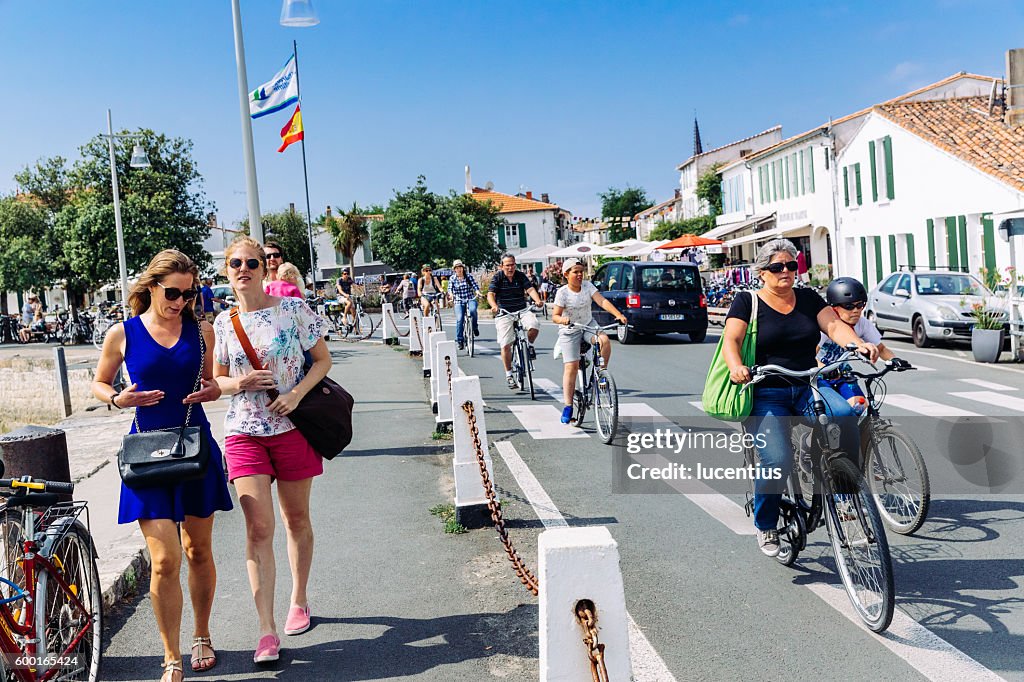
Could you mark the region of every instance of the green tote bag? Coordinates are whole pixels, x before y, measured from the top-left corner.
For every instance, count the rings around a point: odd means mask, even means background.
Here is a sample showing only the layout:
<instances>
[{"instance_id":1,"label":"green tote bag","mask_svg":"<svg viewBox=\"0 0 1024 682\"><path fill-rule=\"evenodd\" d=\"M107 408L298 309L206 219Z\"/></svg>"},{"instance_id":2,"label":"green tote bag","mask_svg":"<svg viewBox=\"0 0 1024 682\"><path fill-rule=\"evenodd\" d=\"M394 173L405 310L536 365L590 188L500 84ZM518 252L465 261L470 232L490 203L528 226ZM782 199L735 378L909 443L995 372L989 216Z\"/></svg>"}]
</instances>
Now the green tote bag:
<instances>
[{"instance_id":1,"label":"green tote bag","mask_svg":"<svg viewBox=\"0 0 1024 682\"><path fill-rule=\"evenodd\" d=\"M724 339L724 331L720 338L710 365L702 397L703 409L708 415L724 421L741 422L749 416L752 408L753 396L751 390L744 390L742 385L731 383L730 372L722 351ZM755 364L756 351L758 296L751 290L751 315L741 349L741 355L744 365L749 367Z\"/></svg>"}]
</instances>

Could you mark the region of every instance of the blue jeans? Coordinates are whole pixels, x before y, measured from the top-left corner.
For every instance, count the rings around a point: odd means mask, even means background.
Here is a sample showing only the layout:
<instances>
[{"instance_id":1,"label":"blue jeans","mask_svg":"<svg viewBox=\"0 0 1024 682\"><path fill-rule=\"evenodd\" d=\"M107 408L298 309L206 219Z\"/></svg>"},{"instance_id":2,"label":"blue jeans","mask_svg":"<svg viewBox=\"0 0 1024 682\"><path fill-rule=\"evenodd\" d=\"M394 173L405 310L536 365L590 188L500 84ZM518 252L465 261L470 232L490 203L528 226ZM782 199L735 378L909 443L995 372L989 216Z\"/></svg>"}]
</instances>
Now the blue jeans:
<instances>
[{"instance_id":1,"label":"blue jeans","mask_svg":"<svg viewBox=\"0 0 1024 682\"><path fill-rule=\"evenodd\" d=\"M777 528L781 494L791 474L794 458L791 440L791 417L803 417L806 422L813 423L813 407L814 395L808 385L786 387L755 387L751 415L743 424L747 433L764 435L765 446L757 448L761 469L778 468L782 473L782 480L759 479L754 482L754 525L761 530L768 530ZM859 465L860 435L855 412L846 400L830 387L820 385L819 389L826 404L826 411L841 428L840 446L855 463Z\"/></svg>"},{"instance_id":2,"label":"blue jeans","mask_svg":"<svg viewBox=\"0 0 1024 682\"><path fill-rule=\"evenodd\" d=\"M476 299L472 299L467 302L455 300L454 305L454 310L456 321L456 339L458 343L462 344L466 342L464 323L465 306L468 305L472 321L473 329L469 331L472 333L477 329L478 324L477 307L477 303Z\"/></svg>"}]
</instances>

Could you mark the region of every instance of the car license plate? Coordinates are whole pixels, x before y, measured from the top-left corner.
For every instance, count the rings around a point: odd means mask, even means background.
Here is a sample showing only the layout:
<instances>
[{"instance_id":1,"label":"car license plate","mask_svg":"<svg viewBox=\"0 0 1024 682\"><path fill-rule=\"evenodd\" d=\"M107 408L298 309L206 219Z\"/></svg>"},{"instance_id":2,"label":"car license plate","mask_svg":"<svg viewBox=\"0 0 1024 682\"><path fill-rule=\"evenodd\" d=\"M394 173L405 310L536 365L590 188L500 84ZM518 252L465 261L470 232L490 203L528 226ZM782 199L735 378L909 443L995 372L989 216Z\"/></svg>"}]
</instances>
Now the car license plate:
<instances>
[{"instance_id":1,"label":"car license plate","mask_svg":"<svg viewBox=\"0 0 1024 682\"><path fill-rule=\"evenodd\" d=\"M685 314L660 314L659 319L663 321L682 320L686 318Z\"/></svg>"}]
</instances>

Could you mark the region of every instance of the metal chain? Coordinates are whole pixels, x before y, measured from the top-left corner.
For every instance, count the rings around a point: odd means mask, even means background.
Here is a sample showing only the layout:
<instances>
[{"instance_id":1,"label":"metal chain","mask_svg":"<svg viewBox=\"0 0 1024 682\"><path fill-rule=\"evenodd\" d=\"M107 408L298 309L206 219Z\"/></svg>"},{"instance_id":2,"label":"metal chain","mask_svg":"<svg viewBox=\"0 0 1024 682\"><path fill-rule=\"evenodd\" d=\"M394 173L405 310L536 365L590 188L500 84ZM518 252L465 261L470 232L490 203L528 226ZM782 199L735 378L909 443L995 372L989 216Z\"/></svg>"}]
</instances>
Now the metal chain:
<instances>
[{"instance_id":1,"label":"metal chain","mask_svg":"<svg viewBox=\"0 0 1024 682\"><path fill-rule=\"evenodd\" d=\"M205 367L205 359L206 347L201 324L197 323L199 331L198 335L199 339L200 353L200 366L193 390L193 393L199 392ZM184 427L188 427L193 409L194 403L190 403L187 409L185 418ZM136 407L133 422L137 433L143 432L138 423L138 407ZM175 428L155 429L156 430L174 430L180 427L173 427ZM182 334L186 333L183 327Z\"/></svg>"},{"instance_id":2,"label":"metal chain","mask_svg":"<svg viewBox=\"0 0 1024 682\"><path fill-rule=\"evenodd\" d=\"M418 318L414 317L411 317L416 335L416 339L421 347L421 351L423 349L423 345L419 330L418 322Z\"/></svg>"},{"instance_id":3,"label":"metal chain","mask_svg":"<svg viewBox=\"0 0 1024 682\"><path fill-rule=\"evenodd\" d=\"M596 616L594 612L592 603L587 600L582 600L576 604L576 616L578 621L583 629L583 642L586 648L590 662L593 682L608 682L609 679L604 656L605 645L599 641L598 630L596 624Z\"/></svg>"},{"instance_id":4,"label":"metal chain","mask_svg":"<svg viewBox=\"0 0 1024 682\"><path fill-rule=\"evenodd\" d=\"M395 332L401 337L405 337L409 336L409 329L404 334L399 331L399 326L395 320L390 309L387 313L390 320L395 329Z\"/></svg>"},{"instance_id":5,"label":"metal chain","mask_svg":"<svg viewBox=\"0 0 1024 682\"><path fill-rule=\"evenodd\" d=\"M451 356L445 354L445 361L447 374L448 386L448 392L450 396L452 392L452 369Z\"/></svg>"},{"instance_id":6,"label":"metal chain","mask_svg":"<svg viewBox=\"0 0 1024 682\"><path fill-rule=\"evenodd\" d=\"M462 404L462 409L466 414L485 493L488 501L488 505L495 528L518 577L526 588L536 597L539 593L539 583L513 546L505 528L501 510L496 500L493 486L488 473L478 429L476 422L475 409L472 401L467 401Z\"/></svg>"}]
</instances>

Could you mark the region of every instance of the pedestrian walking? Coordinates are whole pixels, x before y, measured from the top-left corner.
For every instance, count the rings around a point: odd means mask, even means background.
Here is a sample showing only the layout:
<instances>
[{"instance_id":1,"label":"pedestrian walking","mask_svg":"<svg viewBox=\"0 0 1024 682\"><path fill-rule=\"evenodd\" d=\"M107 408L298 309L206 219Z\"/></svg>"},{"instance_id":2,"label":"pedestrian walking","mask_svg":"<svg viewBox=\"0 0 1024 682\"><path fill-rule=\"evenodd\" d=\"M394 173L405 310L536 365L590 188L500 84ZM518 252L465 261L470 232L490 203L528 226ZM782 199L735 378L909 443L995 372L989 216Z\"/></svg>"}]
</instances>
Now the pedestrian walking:
<instances>
[{"instance_id":1,"label":"pedestrian walking","mask_svg":"<svg viewBox=\"0 0 1024 682\"><path fill-rule=\"evenodd\" d=\"M212 288L213 280L210 278L203 278L200 294L202 301L203 318L212 325L216 315L215 309L215 304L223 304L223 299L216 297Z\"/></svg>"},{"instance_id":2,"label":"pedestrian walking","mask_svg":"<svg viewBox=\"0 0 1024 682\"><path fill-rule=\"evenodd\" d=\"M277 661L281 644L274 615L275 561L273 546L275 523L271 485L277 480L279 508L285 526L292 583L290 606L284 628L285 635L299 635L310 627L311 611L306 591L313 555L313 532L310 520L309 500L313 478L323 472L322 459L287 417L315 384L328 374L332 361L322 337L322 321L302 299L270 296L261 286L268 263L260 244L246 235L235 240L226 251L227 276L238 300L238 307L217 317L214 375L224 393L233 397L225 419L227 475L235 487L246 521L246 565L258 619L258 640L253 659L257 663ZM266 369L253 371L242 339L251 347ZM304 369L303 352L310 351L312 364Z\"/></svg>"},{"instance_id":3,"label":"pedestrian walking","mask_svg":"<svg viewBox=\"0 0 1024 682\"><path fill-rule=\"evenodd\" d=\"M130 291L129 304L135 316L111 327L105 338L91 392L100 400L120 409L137 408L130 433L180 427L185 424L202 427L211 451L207 471L202 478L154 488L133 489L121 484L118 523L125 524L138 521L152 559L150 595L164 651L162 682L179 682L183 677L180 635L183 598L180 576L182 552L187 559L189 588L194 618L191 665L194 672L207 671L216 665L217 655L211 644L209 622L217 580L211 540L215 512L233 509L225 481L220 452L200 403L218 400L222 391L212 376L213 329L207 322L196 319L192 303L198 294L198 267L184 254L175 250L163 250L154 257ZM133 384L117 393L112 384L123 361ZM202 365L200 389L195 392L195 375Z\"/></svg>"}]
</instances>

